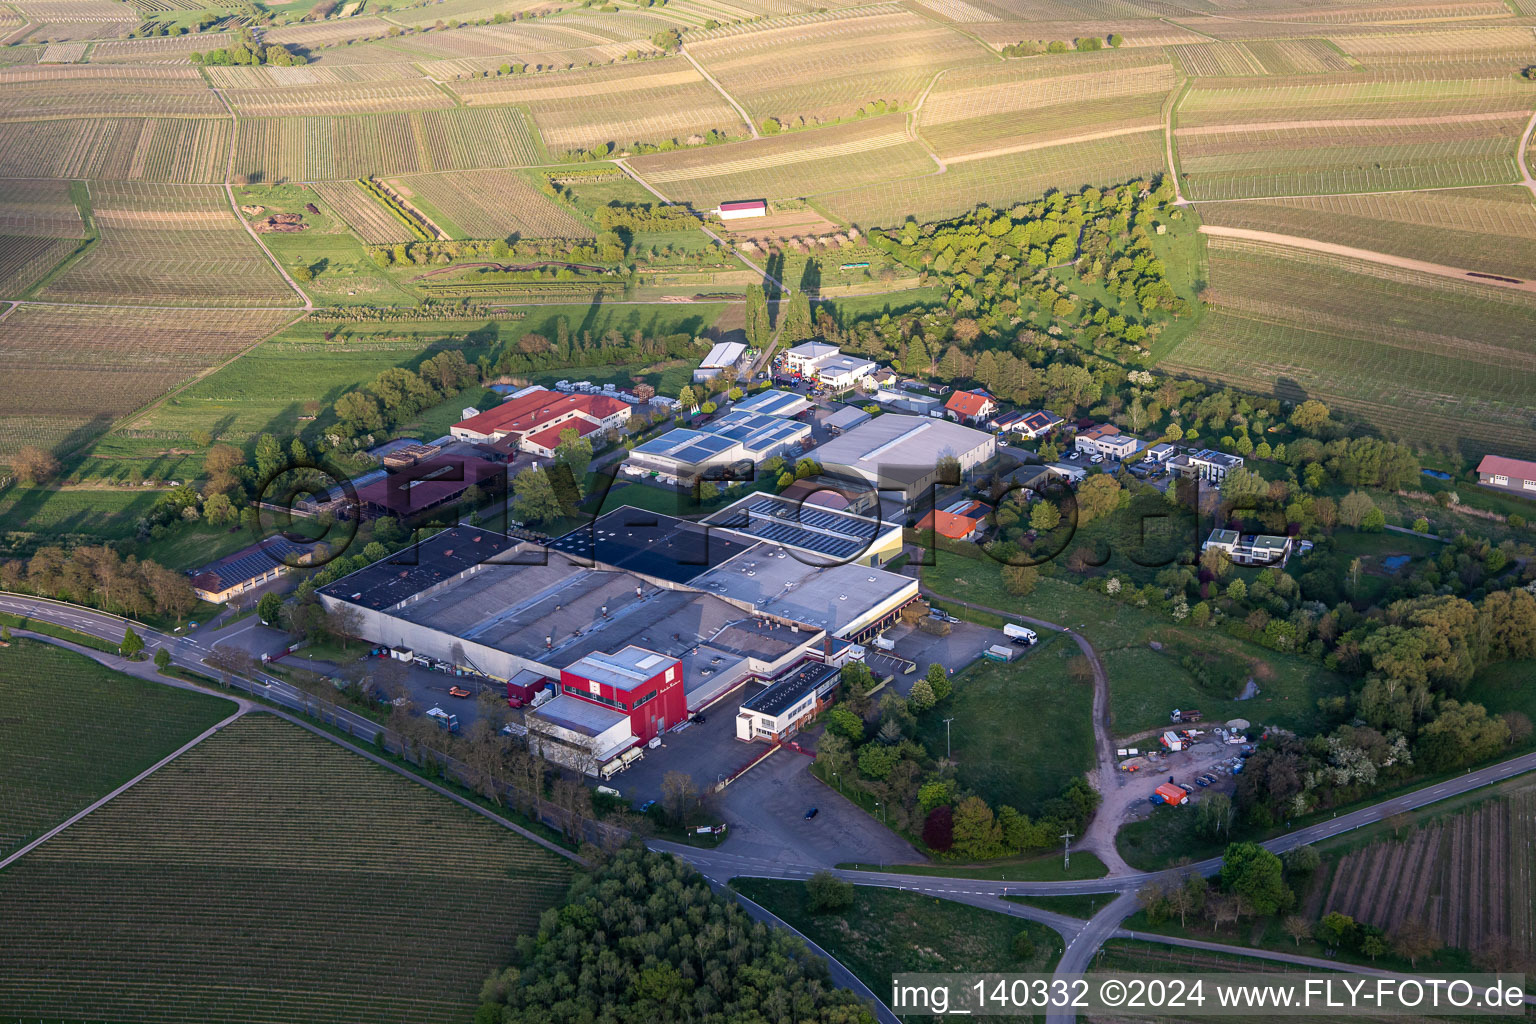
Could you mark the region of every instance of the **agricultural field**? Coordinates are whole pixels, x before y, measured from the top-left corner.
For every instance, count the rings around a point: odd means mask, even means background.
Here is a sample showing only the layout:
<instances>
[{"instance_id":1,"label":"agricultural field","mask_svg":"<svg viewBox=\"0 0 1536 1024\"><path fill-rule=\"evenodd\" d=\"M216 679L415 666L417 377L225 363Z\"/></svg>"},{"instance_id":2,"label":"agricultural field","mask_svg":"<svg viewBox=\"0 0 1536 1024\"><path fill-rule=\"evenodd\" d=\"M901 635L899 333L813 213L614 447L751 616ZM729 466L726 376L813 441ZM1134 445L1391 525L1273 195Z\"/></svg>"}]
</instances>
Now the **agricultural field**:
<instances>
[{"instance_id":1,"label":"agricultural field","mask_svg":"<svg viewBox=\"0 0 1536 1024\"><path fill-rule=\"evenodd\" d=\"M1208 224L1275 232L1481 271L1530 279L1536 276L1536 251L1525 242L1536 237L1536 211L1529 192L1520 185L1490 188L1376 195L1334 196L1204 204L1200 209L1201 218Z\"/></svg>"},{"instance_id":2,"label":"agricultural field","mask_svg":"<svg viewBox=\"0 0 1536 1024\"><path fill-rule=\"evenodd\" d=\"M0 234L0 299L20 297L36 284L51 270L74 251L79 244L76 240L29 236L13 236Z\"/></svg>"},{"instance_id":3,"label":"agricultural field","mask_svg":"<svg viewBox=\"0 0 1536 1024\"><path fill-rule=\"evenodd\" d=\"M1152 19L1132 20L1100 20L1018 21L1013 14L1007 14L1007 20L965 24L965 30L998 50L1025 40L1041 44L1054 40L1068 41L1084 36L1105 39L1115 33L1122 37L1121 48L1159 47L1184 43L1197 43L1207 38L1172 22Z\"/></svg>"},{"instance_id":4,"label":"agricultural field","mask_svg":"<svg viewBox=\"0 0 1536 1024\"><path fill-rule=\"evenodd\" d=\"M442 173L389 180L388 184L418 206L454 238L480 239L516 236L527 238L592 238L593 229L516 172L493 170L476 172Z\"/></svg>"},{"instance_id":5,"label":"agricultural field","mask_svg":"<svg viewBox=\"0 0 1536 1024\"><path fill-rule=\"evenodd\" d=\"M95 43L90 52L90 64L177 61L186 58L193 52L204 52L227 45L233 38L232 34L223 35L211 32L181 36L149 37L132 39L103 40ZM278 31L274 29L268 36Z\"/></svg>"},{"instance_id":6,"label":"agricultural field","mask_svg":"<svg viewBox=\"0 0 1536 1024\"><path fill-rule=\"evenodd\" d=\"M759 123L772 116L788 126L849 117L871 102L882 100L898 108L912 105L939 70L991 63L996 57L968 36L893 5L793 17L753 31L689 43L689 51Z\"/></svg>"},{"instance_id":7,"label":"agricultural field","mask_svg":"<svg viewBox=\"0 0 1536 1024\"><path fill-rule=\"evenodd\" d=\"M1178 82L1173 68L1153 51L1085 56L1070 62L1019 64L942 77L926 99L917 124L922 137L945 159L1007 152L1010 148L1129 128L1159 128L1163 103Z\"/></svg>"},{"instance_id":8,"label":"agricultural field","mask_svg":"<svg viewBox=\"0 0 1536 1024\"><path fill-rule=\"evenodd\" d=\"M673 200L684 200L701 210L712 209L718 202L743 198L791 198L812 195L832 185L851 187L886 180L936 173L937 167L923 148L907 136L903 115L887 115L844 125L731 144L633 158L631 165L638 175Z\"/></svg>"},{"instance_id":9,"label":"agricultural field","mask_svg":"<svg viewBox=\"0 0 1536 1024\"><path fill-rule=\"evenodd\" d=\"M71 197L70 183L66 181L43 179L0 180L0 234L77 239L85 237L85 229L78 210Z\"/></svg>"},{"instance_id":10,"label":"agricultural field","mask_svg":"<svg viewBox=\"0 0 1536 1024\"><path fill-rule=\"evenodd\" d=\"M210 186L94 182L89 186L94 219L101 236L80 258L47 284L38 297L61 302L109 303L128 297L147 305L219 305L272 306L297 305L300 300L280 278L270 262L235 219L222 189Z\"/></svg>"},{"instance_id":11,"label":"agricultural field","mask_svg":"<svg viewBox=\"0 0 1536 1024\"><path fill-rule=\"evenodd\" d=\"M622 148L636 142L686 141L692 136L702 136L712 130L743 136L747 131L739 116L718 92L681 56L598 68L531 76L519 75L455 83L454 87L467 105L514 104L528 108L547 146L552 152L585 150L610 143Z\"/></svg>"},{"instance_id":12,"label":"agricultural field","mask_svg":"<svg viewBox=\"0 0 1536 1024\"><path fill-rule=\"evenodd\" d=\"M1474 951L1493 938L1508 938L1516 951L1528 957L1536 953L1536 922L1533 918L1533 871L1536 867L1536 786L1526 780L1498 786L1493 795L1448 811L1424 813L1414 827L1397 833L1380 829L1378 840L1326 858L1300 902L1309 918L1336 911L1390 931L1405 919L1419 919L1430 925L1446 945Z\"/></svg>"},{"instance_id":13,"label":"agricultural field","mask_svg":"<svg viewBox=\"0 0 1536 1024\"><path fill-rule=\"evenodd\" d=\"M265 41L311 50L316 58L328 54L324 47L338 47L351 42L385 37L393 25L381 18L364 16L274 27L264 33ZM394 60L403 59L397 50Z\"/></svg>"},{"instance_id":14,"label":"agricultural field","mask_svg":"<svg viewBox=\"0 0 1536 1024\"><path fill-rule=\"evenodd\" d=\"M66 117L157 116L191 117L228 115L199 73L193 68L155 65L133 66L36 66L7 69L0 73L0 121Z\"/></svg>"},{"instance_id":15,"label":"agricultural field","mask_svg":"<svg viewBox=\"0 0 1536 1024\"><path fill-rule=\"evenodd\" d=\"M1536 432L1529 420L1529 396L1536 391L1536 338L1530 330L1536 298L1524 293L1261 243L1212 237L1208 246L1212 308L1187 338L1159 358L1165 370L1297 400L1312 396L1361 417L1389 435L1464 458L1492 451L1526 457L1536 455Z\"/></svg>"},{"instance_id":16,"label":"agricultural field","mask_svg":"<svg viewBox=\"0 0 1536 1024\"><path fill-rule=\"evenodd\" d=\"M1451 28L1422 32L1400 32L1376 35L1351 35L1334 39L1338 47L1369 68L1381 68L1402 65L1430 63L1456 63L1493 57L1536 58L1536 35L1529 27L1509 26L1481 28Z\"/></svg>"},{"instance_id":17,"label":"agricultural field","mask_svg":"<svg viewBox=\"0 0 1536 1024\"><path fill-rule=\"evenodd\" d=\"M2 125L6 145L0 149L0 177L83 178L198 183L222 181L227 160L231 125L226 118L83 118L12 122Z\"/></svg>"},{"instance_id":18,"label":"agricultural field","mask_svg":"<svg viewBox=\"0 0 1536 1024\"><path fill-rule=\"evenodd\" d=\"M1379 75L1309 81L1305 76L1265 79L1199 79L1179 103L1175 139L1184 191L1197 201L1505 183L1515 179L1513 148L1528 115L1529 94L1512 79L1399 80Z\"/></svg>"},{"instance_id":19,"label":"agricultural field","mask_svg":"<svg viewBox=\"0 0 1536 1024\"><path fill-rule=\"evenodd\" d=\"M15 864L0 877L0 931L9 954L0 966L0 1003L19 1015L107 1019L138 1018L152 1005L157 1020L238 1020L256 1022L458 1022L472 1015L480 982L508 959L517 938L534 930L541 913L561 900L572 873L565 860L409 781L281 720L256 713L229 726Z\"/></svg>"},{"instance_id":20,"label":"agricultural field","mask_svg":"<svg viewBox=\"0 0 1536 1024\"><path fill-rule=\"evenodd\" d=\"M277 329L291 313L249 310L209 311L22 304L0 320L0 355L8 368L0 383L0 456L9 456L25 444L73 450L107 430L114 420L133 411L191 377L230 358Z\"/></svg>"},{"instance_id":21,"label":"agricultural field","mask_svg":"<svg viewBox=\"0 0 1536 1024\"><path fill-rule=\"evenodd\" d=\"M240 115L246 117L267 117L360 114L412 110L441 110L455 106L451 97L432 83L420 77L400 77L359 81L318 80L323 69L297 68L273 68L273 72L299 72L271 85L243 88L226 88L223 93Z\"/></svg>"},{"instance_id":22,"label":"agricultural field","mask_svg":"<svg viewBox=\"0 0 1536 1024\"><path fill-rule=\"evenodd\" d=\"M4 785L0 787L0 856L8 855L161 759L237 710L232 701L148 682L106 668L86 657L39 641L18 638L9 649L0 649L0 695L7 712L0 720L0 743L7 751Z\"/></svg>"},{"instance_id":23,"label":"agricultural field","mask_svg":"<svg viewBox=\"0 0 1536 1024\"><path fill-rule=\"evenodd\" d=\"M415 233L354 182L350 181L316 182L311 189L326 205L364 241L370 243L387 243L412 241L416 239Z\"/></svg>"},{"instance_id":24,"label":"agricultural field","mask_svg":"<svg viewBox=\"0 0 1536 1024\"><path fill-rule=\"evenodd\" d=\"M957 215L980 203L1006 205L1056 189L1069 192L1087 184L1101 185L1148 178L1164 171L1163 132L1156 126L1107 137L1063 140L1001 155L948 161L946 172L816 195L815 206L840 219L864 228L899 225L911 217L921 223Z\"/></svg>"},{"instance_id":25,"label":"agricultural field","mask_svg":"<svg viewBox=\"0 0 1536 1024\"><path fill-rule=\"evenodd\" d=\"M239 126L234 168L237 179L255 182L348 180L377 175L537 164L543 155L525 115L516 108L469 110L457 108L370 115L241 119Z\"/></svg>"}]
</instances>

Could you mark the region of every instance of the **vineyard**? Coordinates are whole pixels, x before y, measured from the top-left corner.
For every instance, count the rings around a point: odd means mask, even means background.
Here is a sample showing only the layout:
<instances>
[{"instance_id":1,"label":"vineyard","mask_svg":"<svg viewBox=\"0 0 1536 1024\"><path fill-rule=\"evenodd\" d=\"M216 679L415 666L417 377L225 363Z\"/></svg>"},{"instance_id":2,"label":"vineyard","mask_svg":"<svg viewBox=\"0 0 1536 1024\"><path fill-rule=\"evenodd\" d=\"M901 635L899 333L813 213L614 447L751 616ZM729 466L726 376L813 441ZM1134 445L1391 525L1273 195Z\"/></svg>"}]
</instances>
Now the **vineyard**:
<instances>
[{"instance_id":1,"label":"vineyard","mask_svg":"<svg viewBox=\"0 0 1536 1024\"><path fill-rule=\"evenodd\" d=\"M426 175L402 179L402 183L413 193L413 200L427 205L440 227L461 238L505 238L515 234L525 238L591 238L593 230L517 173L504 170ZM437 219L438 212L447 223Z\"/></svg>"},{"instance_id":2,"label":"vineyard","mask_svg":"<svg viewBox=\"0 0 1536 1024\"><path fill-rule=\"evenodd\" d=\"M71 253L79 245L76 240L29 236L13 236L0 234L0 299L19 298Z\"/></svg>"},{"instance_id":3,"label":"vineyard","mask_svg":"<svg viewBox=\"0 0 1536 1024\"><path fill-rule=\"evenodd\" d=\"M1524 278L1536 277L1536 251L1525 242L1536 237L1536 210L1523 186L1382 195L1339 196L1210 204L1200 208L1202 219L1209 224L1270 231L1477 270Z\"/></svg>"},{"instance_id":4,"label":"vineyard","mask_svg":"<svg viewBox=\"0 0 1536 1024\"><path fill-rule=\"evenodd\" d=\"M117 418L135 410L195 374L224 361L262 339L293 315L287 312L121 309L23 304L0 320L0 357L8 368L0 382L0 455L8 456L24 445L54 446L69 439L77 443L105 430Z\"/></svg>"},{"instance_id":5,"label":"vineyard","mask_svg":"<svg viewBox=\"0 0 1536 1024\"><path fill-rule=\"evenodd\" d=\"M222 180L229 147L230 123L227 119L137 118L86 118L4 123L5 146L0 148L0 177L87 178L200 183Z\"/></svg>"},{"instance_id":6,"label":"vineyard","mask_svg":"<svg viewBox=\"0 0 1536 1024\"><path fill-rule=\"evenodd\" d=\"M239 124L235 172L253 181L323 181L426 171L526 165L539 162L542 154L524 114L516 108L457 109L343 117L307 117L244 119Z\"/></svg>"},{"instance_id":7,"label":"vineyard","mask_svg":"<svg viewBox=\"0 0 1536 1024\"><path fill-rule=\"evenodd\" d=\"M7 712L0 720L0 744L8 752L0 782L0 856L7 855L133 777L236 710L233 702L139 680L110 670L85 657L41 642L22 639L0 652L0 700ZM58 686L56 681L68 678L69 686Z\"/></svg>"},{"instance_id":8,"label":"vineyard","mask_svg":"<svg viewBox=\"0 0 1536 1024\"><path fill-rule=\"evenodd\" d=\"M133 67L80 65L55 67L41 66L8 69L0 73L0 120L24 120L46 117L174 116L178 117L227 116L222 105L195 69L150 65Z\"/></svg>"},{"instance_id":9,"label":"vineyard","mask_svg":"<svg viewBox=\"0 0 1536 1024\"><path fill-rule=\"evenodd\" d=\"M1017 153L951 163L946 172L816 195L816 206L864 228L900 226L909 216L923 222L957 215L980 203L1002 206L1055 189L1069 192L1085 184L1105 184L1146 178L1161 172L1164 166L1162 131L1156 127L1117 137L1066 142Z\"/></svg>"},{"instance_id":10,"label":"vineyard","mask_svg":"<svg viewBox=\"0 0 1536 1024\"><path fill-rule=\"evenodd\" d=\"M1214 238L1209 240L1210 286L1214 306L1189 337L1161 359L1166 370L1290 399L1313 396L1364 418L1388 435L1407 439L1434 450L1536 454L1536 431L1529 422L1529 396L1536 391L1536 340L1529 328L1536 310L1534 297L1399 269L1257 243Z\"/></svg>"},{"instance_id":11,"label":"vineyard","mask_svg":"<svg viewBox=\"0 0 1536 1024\"><path fill-rule=\"evenodd\" d=\"M625 146L637 141L659 142L674 139L680 142L713 130L737 135L746 133L739 116L709 83L683 58L675 57L594 69L533 76L512 76L455 83L454 87L467 105L516 104L529 109L547 146L554 152L582 150L609 143Z\"/></svg>"},{"instance_id":12,"label":"vineyard","mask_svg":"<svg viewBox=\"0 0 1536 1024\"><path fill-rule=\"evenodd\" d=\"M98 182L91 184L91 197L100 239L77 261L44 288L39 297L54 301L108 303L125 295L147 304L176 305L292 305L299 301L235 218L221 189L209 186L140 184Z\"/></svg>"},{"instance_id":13,"label":"vineyard","mask_svg":"<svg viewBox=\"0 0 1536 1024\"><path fill-rule=\"evenodd\" d=\"M1113 33L1123 36L1122 49L1161 46L1201 42L1205 37L1173 23L1159 20L1124 20L1086 21L1076 18L1066 21L1021 21L1013 20L967 25L966 29L997 49L1025 40L1037 42L1086 36L1106 38Z\"/></svg>"},{"instance_id":14,"label":"vineyard","mask_svg":"<svg viewBox=\"0 0 1536 1024\"><path fill-rule=\"evenodd\" d=\"M1162 124L1161 107L1177 82L1173 69L1153 52L1123 57L1084 73L1040 76L1033 67L1007 67L983 73L947 76L930 94L921 113L919 127L924 138L945 158L1127 127L1158 127Z\"/></svg>"},{"instance_id":15,"label":"vineyard","mask_svg":"<svg viewBox=\"0 0 1536 1024\"><path fill-rule=\"evenodd\" d=\"M1255 86L1242 86L1229 79L1201 79L1181 101L1175 138L1186 191L1195 199L1232 199L1324 193L1364 192L1509 182L1514 177L1513 143L1529 113L1524 96L1513 81L1478 79L1448 81L1391 79L1379 76L1358 83L1308 82L1305 78L1279 79Z\"/></svg>"},{"instance_id":16,"label":"vineyard","mask_svg":"<svg viewBox=\"0 0 1536 1024\"><path fill-rule=\"evenodd\" d=\"M71 198L69 182L56 180L0 180L0 234L76 239L84 237L84 228L79 212Z\"/></svg>"},{"instance_id":17,"label":"vineyard","mask_svg":"<svg viewBox=\"0 0 1536 1024\"><path fill-rule=\"evenodd\" d=\"M373 243L407 242L416 239L419 235L378 203L355 182L320 182L312 186L315 193L327 205L366 242Z\"/></svg>"},{"instance_id":18,"label":"vineyard","mask_svg":"<svg viewBox=\"0 0 1536 1024\"><path fill-rule=\"evenodd\" d=\"M534 930L540 914L561 899L571 875L564 860L428 791L278 719L256 714L231 725L8 869L0 889L0 942L9 952L0 965L0 1001L13 1015L202 1022L462 1022L472 1016L481 979L508 961L517 938Z\"/></svg>"},{"instance_id":19,"label":"vineyard","mask_svg":"<svg viewBox=\"0 0 1536 1024\"><path fill-rule=\"evenodd\" d=\"M247 117L276 117L296 115L336 115L453 108L454 102L449 96L426 79L403 79L387 81L347 82L324 82L277 87L226 90L225 95L240 114Z\"/></svg>"},{"instance_id":20,"label":"vineyard","mask_svg":"<svg viewBox=\"0 0 1536 1024\"><path fill-rule=\"evenodd\" d=\"M935 173L937 167L920 145L907 139L902 115L892 115L805 133L636 158L631 162L636 172L670 198L688 201L699 209L712 209L718 202L742 198L783 198L809 196L826 188L829 183L850 187L895 178Z\"/></svg>"},{"instance_id":21,"label":"vineyard","mask_svg":"<svg viewBox=\"0 0 1536 1024\"><path fill-rule=\"evenodd\" d=\"M879 99L898 106L912 105L939 70L988 63L996 58L972 39L900 8L882 6L789 19L780 27L761 27L749 33L690 43L690 52L758 121L770 116L788 124L852 116L859 108Z\"/></svg>"},{"instance_id":22,"label":"vineyard","mask_svg":"<svg viewBox=\"0 0 1536 1024\"><path fill-rule=\"evenodd\" d=\"M1507 938L1522 954L1536 953L1536 924L1532 918L1533 843L1536 839L1536 788L1528 783L1504 789L1499 796L1456 814L1417 826L1406 838L1373 843L1343 855L1315 883L1310 897L1323 913L1337 911L1390 931L1405 920L1423 920L1438 934L1445 945L1475 951L1493 938Z\"/></svg>"}]
</instances>

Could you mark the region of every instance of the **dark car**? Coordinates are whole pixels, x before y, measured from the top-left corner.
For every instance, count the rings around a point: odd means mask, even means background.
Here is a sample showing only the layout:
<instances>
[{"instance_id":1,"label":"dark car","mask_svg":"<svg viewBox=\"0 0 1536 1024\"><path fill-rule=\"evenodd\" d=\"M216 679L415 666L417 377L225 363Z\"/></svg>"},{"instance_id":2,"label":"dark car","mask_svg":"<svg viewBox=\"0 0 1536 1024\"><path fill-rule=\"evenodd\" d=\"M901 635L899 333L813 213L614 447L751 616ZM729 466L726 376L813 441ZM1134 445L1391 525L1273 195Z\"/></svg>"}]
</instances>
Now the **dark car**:
<instances>
[{"instance_id":1,"label":"dark car","mask_svg":"<svg viewBox=\"0 0 1536 1024\"><path fill-rule=\"evenodd\" d=\"M1210 782L1203 776L1196 778L1196 784L1203 788L1209 786Z\"/></svg>"},{"instance_id":2,"label":"dark car","mask_svg":"<svg viewBox=\"0 0 1536 1024\"><path fill-rule=\"evenodd\" d=\"M690 720L693 724L697 724L701 725L705 723L706 717L701 713L697 713L690 716Z\"/></svg>"},{"instance_id":3,"label":"dark car","mask_svg":"<svg viewBox=\"0 0 1536 1024\"><path fill-rule=\"evenodd\" d=\"M819 808L813 807L807 811L804 817L807 820L813 819L819 812Z\"/></svg>"}]
</instances>

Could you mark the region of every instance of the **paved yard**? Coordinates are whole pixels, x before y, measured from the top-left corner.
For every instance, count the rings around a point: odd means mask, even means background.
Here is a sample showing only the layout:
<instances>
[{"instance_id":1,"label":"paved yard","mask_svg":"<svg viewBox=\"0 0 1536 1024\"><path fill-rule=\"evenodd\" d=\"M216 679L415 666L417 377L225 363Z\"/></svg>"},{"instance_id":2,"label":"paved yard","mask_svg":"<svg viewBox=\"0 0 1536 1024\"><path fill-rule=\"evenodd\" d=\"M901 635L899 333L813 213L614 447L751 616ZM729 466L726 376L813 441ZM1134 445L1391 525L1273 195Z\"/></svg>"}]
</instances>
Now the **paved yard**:
<instances>
[{"instance_id":1,"label":"paved yard","mask_svg":"<svg viewBox=\"0 0 1536 1024\"><path fill-rule=\"evenodd\" d=\"M953 673L976 660L989 645L1007 642L1001 631L967 622L951 623L951 634L946 637L935 636L905 625L896 625L884 635L897 644L893 654L917 663L916 671L906 675L905 665L886 655L872 645L867 647L866 660L876 674L895 674L894 687L904 695L909 692L915 680L926 673L930 664L940 663Z\"/></svg>"},{"instance_id":2,"label":"paved yard","mask_svg":"<svg viewBox=\"0 0 1536 1024\"><path fill-rule=\"evenodd\" d=\"M766 749L765 745L744 743L735 738L735 714L739 704L762 689L762 684L751 683L705 713L705 724L691 724L685 729L664 734L661 747L646 750L642 760L606 782L636 806L648 799L660 799L662 779L668 771L681 771L690 775L702 791L732 774Z\"/></svg>"}]
</instances>

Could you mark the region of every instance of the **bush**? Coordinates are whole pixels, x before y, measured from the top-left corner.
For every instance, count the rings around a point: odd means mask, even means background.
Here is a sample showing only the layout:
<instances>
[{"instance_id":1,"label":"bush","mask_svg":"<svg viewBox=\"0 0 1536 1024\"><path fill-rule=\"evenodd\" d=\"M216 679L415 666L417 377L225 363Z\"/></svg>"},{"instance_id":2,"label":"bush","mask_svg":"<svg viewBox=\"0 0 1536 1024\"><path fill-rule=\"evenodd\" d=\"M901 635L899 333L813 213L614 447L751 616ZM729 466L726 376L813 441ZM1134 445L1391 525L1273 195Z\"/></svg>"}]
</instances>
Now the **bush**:
<instances>
[{"instance_id":1,"label":"bush","mask_svg":"<svg viewBox=\"0 0 1536 1024\"><path fill-rule=\"evenodd\" d=\"M854 887L851 883L837 878L828 871L823 870L812 876L806 883L808 908L813 914L847 909L853 906L856 896Z\"/></svg>"},{"instance_id":2,"label":"bush","mask_svg":"<svg viewBox=\"0 0 1536 1024\"><path fill-rule=\"evenodd\" d=\"M943 805L932 810L926 818L922 831L923 842L928 848L937 852L946 852L953 847L953 812L951 806Z\"/></svg>"},{"instance_id":3,"label":"bush","mask_svg":"<svg viewBox=\"0 0 1536 1024\"><path fill-rule=\"evenodd\" d=\"M1012 944L1013 957L1022 962L1032 961L1036 953L1036 946L1027 931L1021 931L1014 938Z\"/></svg>"}]
</instances>

